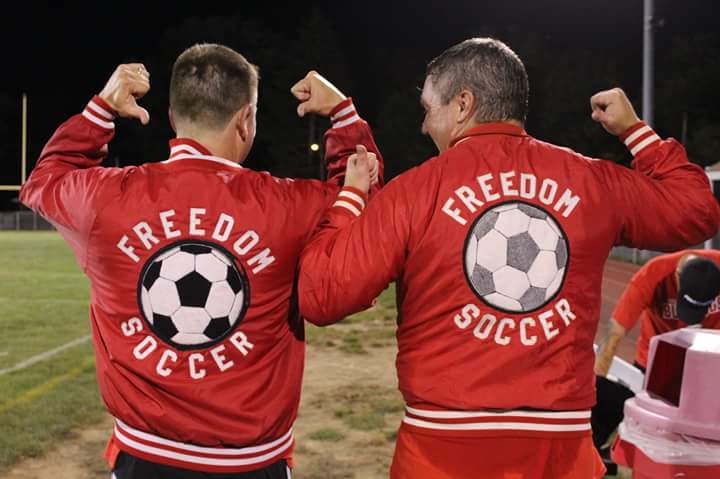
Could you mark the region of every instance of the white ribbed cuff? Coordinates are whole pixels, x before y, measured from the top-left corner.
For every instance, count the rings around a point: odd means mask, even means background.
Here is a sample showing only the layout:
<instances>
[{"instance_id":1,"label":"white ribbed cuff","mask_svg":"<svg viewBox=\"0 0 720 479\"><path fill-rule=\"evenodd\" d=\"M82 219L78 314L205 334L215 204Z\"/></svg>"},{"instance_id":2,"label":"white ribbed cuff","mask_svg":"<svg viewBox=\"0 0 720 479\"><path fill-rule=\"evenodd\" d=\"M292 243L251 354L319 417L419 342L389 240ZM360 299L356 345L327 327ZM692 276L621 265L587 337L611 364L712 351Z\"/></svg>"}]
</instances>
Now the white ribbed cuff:
<instances>
[{"instance_id":1,"label":"white ribbed cuff","mask_svg":"<svg viewBox=\"0 0 720 479\"><path fill-rule=\"evenodd\" d=\"M632 127L623 141L626 146L630 151L633 156L637 156L641 152L647 148L661 141L661 138L655 133L653 129L643 122Z\"/></svg>"},{"instance_id":2,"label":"white ribbed cuff","mask_svg":"<svg viewBox=\"0 0 720 479\"><path fill-rule=\"evenodd\" d=\"M114 113L108 110L106 105L97 98L99 97L94 97L87 105L81 115L87 120L99 127L109 130L113 130L115 126L113 121L115 117Z\"/></svg>"}]
</instances>

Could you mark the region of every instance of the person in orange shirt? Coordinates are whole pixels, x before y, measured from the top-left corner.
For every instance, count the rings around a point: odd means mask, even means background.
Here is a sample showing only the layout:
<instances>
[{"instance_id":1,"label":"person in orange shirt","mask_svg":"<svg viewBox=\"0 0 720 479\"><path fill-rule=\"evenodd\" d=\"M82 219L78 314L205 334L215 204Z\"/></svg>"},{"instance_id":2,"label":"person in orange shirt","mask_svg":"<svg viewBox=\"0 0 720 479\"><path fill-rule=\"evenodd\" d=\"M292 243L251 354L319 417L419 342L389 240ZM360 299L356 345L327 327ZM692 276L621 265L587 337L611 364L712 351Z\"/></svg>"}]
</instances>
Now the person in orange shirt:
<instances>
[{"instance_id":1,"label":"person in orange shirt","mask_svg":"<svg viewBox=\"0 0 720 479\"><path fill-rule=\"evenodd\" d=\"M636 344L635 365L644 372L647 365L649 342L653 336L699 323L703 328L720 329L720 255L720 250L684 250L674 253L657 257L648 262L634 275L616 306L611 321L610 331L596 358L595 371L598 376L606 376L621 339L640 321L641 332Z\"/></svg>"}]
</instances>

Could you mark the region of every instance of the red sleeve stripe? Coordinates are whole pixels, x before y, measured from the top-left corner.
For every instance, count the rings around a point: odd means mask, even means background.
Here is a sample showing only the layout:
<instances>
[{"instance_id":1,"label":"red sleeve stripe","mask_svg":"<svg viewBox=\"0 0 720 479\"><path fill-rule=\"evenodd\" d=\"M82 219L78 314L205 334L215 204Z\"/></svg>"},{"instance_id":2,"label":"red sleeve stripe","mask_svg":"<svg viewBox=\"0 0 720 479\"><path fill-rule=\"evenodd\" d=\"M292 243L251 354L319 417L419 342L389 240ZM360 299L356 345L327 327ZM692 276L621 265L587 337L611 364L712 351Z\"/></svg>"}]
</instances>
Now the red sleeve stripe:
<instances>
[{"instance_id":1,"label":"red sleeve stripe","mask_svg":"<svg viewBox=\"0 0 720 479\"><path fill-rule=\"evenodd\" d=\"M114 119L115 115L109 111L104 108L93 99L88 103L87 108L93 111L93 113L100 117L100 118L108 121L112 121Z\"/></svg>"},{"instance_id":2,"label":"red sleeve stripe","mask_svg":"<svg viewBox=\"0 0 720 479\"><path fill-rule=\"evenodd\" d=\"M653 133L641 141L640 141L634 146L630 150L634 157L649 146L661 141L660 137Z\"/></svg>"},{"instance_id":3,"label":"red sleeve stripe","mask_svg":"<svg viewBox=\"0 0 720 479\"><path fill-rule=\"evenodd\" d=\"M346 209L352 213L356 216L360 216L362 210L358 208L356 204L354 204L348 201L341 200L337 200L333 205L333 207L341 207Z\"/></svg>"},{"instance_id":4,"label":"red sleeve stripe","mask_svg":"<svg viewBox=\"0 0 720 479\"><path fill-rule=\"evenodd\" d=\"M334 124L345 121L353 117L358 115L354 109L347 114L340 116L337 117L332 120L333 124Z\"/></svg>"},{"instance_id":5,"label":"red sleeve stripe","mask_svg":"<svg viewBox=\"0 0 720 479\"><path fill-rule=\"evenodd\" d=\"M353 104L351 102L346 106L338 105L339 110L332 114L331 119L334 128L341 128L361 120L357 113Z\"/></svg>"},{"instance_id":6,"label":"red sleeve stripe","mask_svg":"<svg viewBox=\"0 0 720 479\"><path fill-rule=\"evenodd\" d=\"M347 126L356 122L360 120L360 117L356 114L353 115L347 119L333 123L333 128L341 128Z\"/></svg>"},{"instance_id":7,"label":"red sleeve stripe","mask_svg":"<svg viewBox=\"0 0 720 479\"><path fill-rule=\"evenodd\" d=\"M620 140L624 142L625 140L637 131L647 126L647 124L643 121L638 121L630 127L623 133L619 136Z\"/></svg>"},{"instance_id":8,"label":"red sleeve stripe","mask_svg":"<svg viewBox=\"0 0 720 479\"><path fill-rule=\"evenodd\" d=\"M353 105L352 99L351 97L347 97L335 106L330 112L330 117L331 119L335 119L341 111L347 108L348 107Z\"/></svg>"},{"instance_id":9,"label":"red sleeve stripe","mask_svg":"<svg viewBox=\"0 0 720 479\"><path fill-rule=\"evenodd\" d=\"M331 116L331 120L334 121L340 120L341 118L346 117L352 113L356 112L355 111L354 105L352 103L347 106L343 108Z\"/></svg>"},{"instance_id":10,"label":"red sleeve stripe","mask_svg":"<svg viewBox=\"0 0 720 479\"><path fill-rule=\"evenodd\" d=\"M629 135L623 139L624 143L630 151L634 157L649 146L661 141L660 137L647 125L643 123L639 123L629 130Z\"/></svg>"},{"instance_id":11,"label":"red sleeve stripe","mask_svg":"<svg viewBox=\"0 0 720 479\"><path fill-rule=\"evenodd\" d=\"M113 122L104 121L93 113L88 107L82 113L82 115L85 119L98 126L104 129L112 130L116 127Z\"/></svg>"},{"instance_id":12,"label":"red sleeve stripe","mask_svg":"<svg viewBox=\"0 0 720 479\"><path fill-rule=\"evenodd\" d=\"M343 190L338 194L338 198L346 199L354 203L360 207L360 209L364 209L366 202L362 196L354 192L347 190Z\"/></svg>"},{"instance_id":13,"label":"red sleeve stripe","mask_svg":"<svg viewBox=\"0 0 720 479\"><path fill-rule=\"evenodd\" d=\"M367 195L359 189L349 186L345 186L338 194L337 200L333 205L333 207L338 207L343 208L349 211L355 216L359 217L367 202Z\"/></svg>"},{"instance_id":14,"label":"red sleeve stripe","mask_svg":"<svg viewBox=\"0 0 720 479\"><path fill-rule=\"evenodd\" d=\"M334 128L341 128L361 120L357 113L350 97L348 97L337 105L335 107L330 113L330 118Z\"/></svg>"}]
</instances>

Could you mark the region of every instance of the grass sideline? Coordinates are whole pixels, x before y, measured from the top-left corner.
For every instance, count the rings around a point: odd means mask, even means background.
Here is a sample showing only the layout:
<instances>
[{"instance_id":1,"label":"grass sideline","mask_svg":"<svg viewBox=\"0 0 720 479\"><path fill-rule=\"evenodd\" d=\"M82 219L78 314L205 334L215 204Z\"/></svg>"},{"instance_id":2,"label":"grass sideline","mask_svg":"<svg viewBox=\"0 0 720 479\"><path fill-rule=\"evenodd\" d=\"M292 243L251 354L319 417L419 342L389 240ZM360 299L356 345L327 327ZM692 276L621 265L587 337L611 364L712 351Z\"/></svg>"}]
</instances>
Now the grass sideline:
<instances>
[{"instance_id":1,"label":"grass sideline","mask_svg":"<svg viewBox=\"0 0 720 479\"><path fill-rule=\"evenodd\" d=\"M57 347L89 333L88 310L88 281L80 270L70 249L56 232L1 232L0 237L0 264L5 265L0 274L0 369L8 368L28 358ZM0 473L23 457L36 457L43 454L49 447L70 435L73 429L96 422L101 418L104 410L95 381L94 354L89 340L24 369L0 375L0 422L4 434L0 434Z\"/></svg>"}]
</instances>

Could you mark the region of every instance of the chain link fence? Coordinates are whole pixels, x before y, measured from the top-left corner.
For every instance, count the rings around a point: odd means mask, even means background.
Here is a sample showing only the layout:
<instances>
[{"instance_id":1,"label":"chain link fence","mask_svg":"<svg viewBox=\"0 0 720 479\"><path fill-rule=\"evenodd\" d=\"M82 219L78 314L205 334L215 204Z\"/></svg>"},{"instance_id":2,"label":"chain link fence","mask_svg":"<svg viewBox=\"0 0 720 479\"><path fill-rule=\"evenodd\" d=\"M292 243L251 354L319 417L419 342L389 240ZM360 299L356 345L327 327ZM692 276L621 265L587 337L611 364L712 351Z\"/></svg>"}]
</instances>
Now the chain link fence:
<instances>
[{"instance_id":1,"label":"chain link fence","mask_svg":"<svg viewBox=\"0 0 720 479\"><path fill-rule=\"evenodd\" d=\"M18 211L4 212L0 212L0 231L14 230L19 231L19 230L26 231L40 230L43 231L54 230L54 227L47 221L43 217L32 211L27 210L23 211L19 210Z\"/></svg>"}]
</instances>

